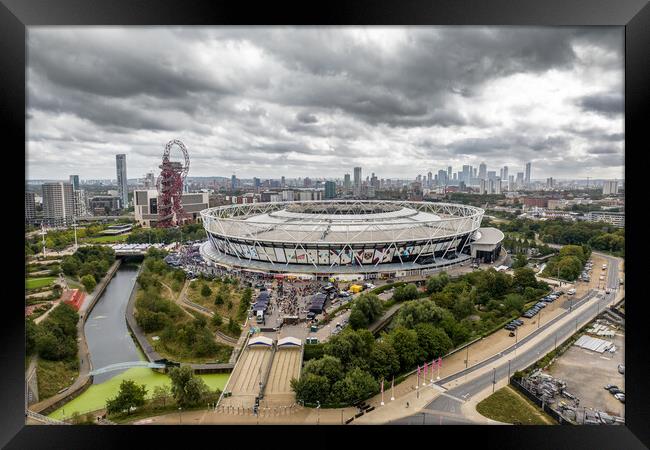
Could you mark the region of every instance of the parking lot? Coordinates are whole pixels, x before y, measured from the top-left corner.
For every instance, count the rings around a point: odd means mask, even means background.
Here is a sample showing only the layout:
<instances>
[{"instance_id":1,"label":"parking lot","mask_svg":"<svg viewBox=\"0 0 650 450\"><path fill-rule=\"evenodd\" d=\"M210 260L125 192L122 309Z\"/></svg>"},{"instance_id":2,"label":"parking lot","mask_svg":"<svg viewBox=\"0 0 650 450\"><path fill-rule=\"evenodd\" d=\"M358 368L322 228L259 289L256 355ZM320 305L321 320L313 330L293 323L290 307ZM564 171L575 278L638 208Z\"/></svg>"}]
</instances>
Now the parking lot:
<instances>
[{"instance_id":1,"label":"parking lot","mask_svg":"<svg viewBox=\"0 0 650 450\"><path fill-rule=\"evenodd\" d=\"M616 350L613 354L607 351L600 353L592 351L573 345L554 362L545 373L562 380L566 383L566 389L579 399L578 417L577 422L582 423L582 414L585 408L605 412L610 415L624 417L625 405L618 400L608 391L603 388L609 384L618 386L621 390L625 391L625 382L624 375L619 373L618 368L619 364L624 364L624 334L623 330L617 330L615 336L604 338L614 343Z\"/></svg>"}]
</instances>

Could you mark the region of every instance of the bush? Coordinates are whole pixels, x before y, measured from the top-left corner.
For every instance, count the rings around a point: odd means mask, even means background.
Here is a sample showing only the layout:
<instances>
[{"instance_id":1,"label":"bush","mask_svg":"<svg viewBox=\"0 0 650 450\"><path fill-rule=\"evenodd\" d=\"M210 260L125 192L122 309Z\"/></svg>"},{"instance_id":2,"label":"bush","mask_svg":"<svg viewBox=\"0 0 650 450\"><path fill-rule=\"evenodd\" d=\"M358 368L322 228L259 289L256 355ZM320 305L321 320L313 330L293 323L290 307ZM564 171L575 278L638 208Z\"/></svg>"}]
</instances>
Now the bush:
<instances>
[{"instance_id":1,"label":"bush","mask_svg":"<svg viewBox=\"0 0 650 450\"><path fill-rule=\"evenodd\" d=\"M401 286L396 288L393 295L393 299L398 302L417 299L419 295L417 288L414 284L407 284L409 285Z\"/></svg>"},{"instance_id":2,"label":"bush","mask_svg":"<svg viewBox=\"0 0 650 450\"><path fill-rule=\"evenodd\" d=\"M145 385L139 385L131 380L122 380L118 393L114 398L107 400L106 404L107 414L113 414L125 412L130 415L132 408L143 406L145 402L145 396L147 391Z\"/></svg>"},{"instance_id":3,"label":"bush","mask_svg":"<svg viewBox=\"0 0 650 450\"><path fill-rule=\"evenodd\" d=\"M202 296L207 298L208 297L211 295L212 295L212 291L208 285L207 284L203 284L203 285L200 292Z\"/></svg>"},{"instance_id":4,"label":"bush","mask_svg":"<svg viewBox=\"0 0 650 450\"><path fill-rule=\"evenodd\" d=\"M81 282L88 293L92 292L96 286L96 281L93 275L89 274L86 274L81 278Z\"/></svg>"}]
</instances>

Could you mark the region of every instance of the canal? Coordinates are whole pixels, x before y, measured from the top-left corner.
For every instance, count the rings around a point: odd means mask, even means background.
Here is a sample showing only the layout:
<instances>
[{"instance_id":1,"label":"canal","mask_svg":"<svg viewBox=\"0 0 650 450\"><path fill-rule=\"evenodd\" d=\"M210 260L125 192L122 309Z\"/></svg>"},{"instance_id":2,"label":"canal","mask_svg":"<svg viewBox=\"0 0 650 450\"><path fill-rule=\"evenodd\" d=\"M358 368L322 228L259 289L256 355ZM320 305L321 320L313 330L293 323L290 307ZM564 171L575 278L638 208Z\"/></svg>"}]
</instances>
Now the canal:
<instances>
[{"instance_id":1,"label":"canal","mask_svg":"<svg viewBox=\"0 0 650 450\"><path fill-rule=\"evenodd\" d=\"M139 361L144 359L130 334L126 324L125 315L128 301L136 280L138 267L133 265L124 265L119 268L114 277L109 283L104 293L99 299L88 317L84 328L93 368L98 369L115 363ZM93 384L99 384L127 370L123 369L94 376Z\"/></svg>"},{"instance_id":2,"label":"canal","mask_svg":"<svg viewBox=\"0 0 650 450\"><path fill-rule=\"evenodd\" d=\"M136 280L138 266L122 265L109 283L88 317L84 329L93 369L98 369L115 363L145 360L144 356L131 336L128 330L125 317L127 304ZM74 412L83 413L99 410L105 406L107 399L114 397L117 393L121 382L125 380L131 380L139 384L144 384L147 389L147 397L150 398L156 386L170 386L170 378L166 375L147 368L135 367L134 368L118 370L94 376L93 385L80 395L50 414L49 417L60 419L70 418ZM206 374L199 376L211 390L218 389L223 390L230 374Z\"/></svg>"}]
</instances>

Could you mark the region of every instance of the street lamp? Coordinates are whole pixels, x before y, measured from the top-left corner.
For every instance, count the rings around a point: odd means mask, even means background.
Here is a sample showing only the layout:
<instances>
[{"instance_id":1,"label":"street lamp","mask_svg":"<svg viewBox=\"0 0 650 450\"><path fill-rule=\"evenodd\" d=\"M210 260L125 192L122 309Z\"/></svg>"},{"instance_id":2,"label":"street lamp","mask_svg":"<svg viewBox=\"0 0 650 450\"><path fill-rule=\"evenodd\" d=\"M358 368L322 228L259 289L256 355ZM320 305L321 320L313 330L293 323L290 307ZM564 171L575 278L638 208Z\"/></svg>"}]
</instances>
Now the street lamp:
<instances>
[{"instance_id":1,"label":"street lamp","mask_svg":"<svg viewBox=\"0 0 650 450\"><path fill-rule=\"evenodd\" d=\"M510 380L510 373L511 361L509 358L508 363L508 380Z\"/></svg>"},{"instance_id":2,"label":"street lamp","mask_svg":"<svg viewBox=\"0 0 650 450\"><path fill-rule=\"evenodd\" d=\"M179 414L179 424L182 424L182 420L181 411L182 408L180 407L178 408Z\"/></svg>"},{"instance_id":3,"label":"street lamp","mask_svg":"<svg viewBox=\"0 0 650 450\"><path fill-rule=\"evenodd\" d=\"M317 424L318 426L319 422L320 412L319 414L320 408L321 406L320 401L317 400L317 408L316 406L317 412Z\"/></svg>"},{"instance_id":4,"label":"street lamp","mask_svg":"<svg viewBox=\"0 0 650 450\"><path fill-rule=\"evenodd\" d=\"M492 393L494 393L496 381L496 369L497 368L493 367L493 386Z\"/></svg>"}]
</instances>

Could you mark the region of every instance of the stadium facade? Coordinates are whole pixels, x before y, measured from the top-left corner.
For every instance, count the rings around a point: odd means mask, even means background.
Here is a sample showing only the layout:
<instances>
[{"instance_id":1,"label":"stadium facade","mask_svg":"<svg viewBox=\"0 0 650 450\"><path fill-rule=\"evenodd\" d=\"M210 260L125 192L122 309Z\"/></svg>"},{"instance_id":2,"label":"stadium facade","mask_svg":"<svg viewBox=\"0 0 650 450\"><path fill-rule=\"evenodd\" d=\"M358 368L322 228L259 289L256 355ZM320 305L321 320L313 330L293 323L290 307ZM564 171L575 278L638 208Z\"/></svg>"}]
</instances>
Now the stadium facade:
<instances>
[{"instance_id":1,"label":"stadium facade","mask_svg":"<svg viewBox=\"0 0 650 450\"><path fill-rule=\"evenodd\" d=\"M485 210L467 205L428 202L333 200L327 201L276 202L230 205L206 209L200 212L209 240L201 246L201 253L208 264L268 274L306 274L317 277L356 276L365 278L394 277L425 274L475 259L494 261L500 252L503 233L493 228L479 228Z\"/></svg>"}]
</instances>

